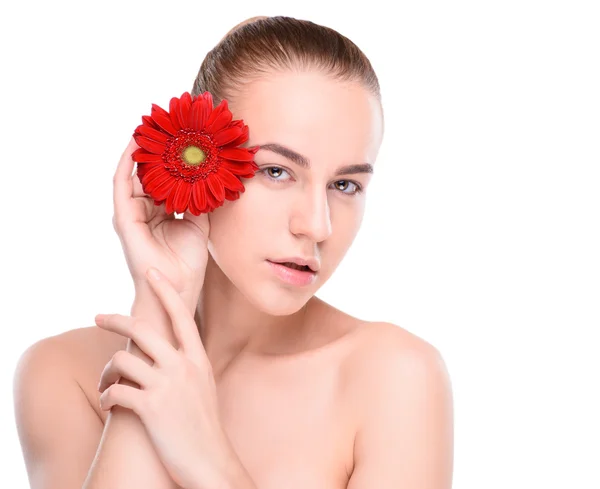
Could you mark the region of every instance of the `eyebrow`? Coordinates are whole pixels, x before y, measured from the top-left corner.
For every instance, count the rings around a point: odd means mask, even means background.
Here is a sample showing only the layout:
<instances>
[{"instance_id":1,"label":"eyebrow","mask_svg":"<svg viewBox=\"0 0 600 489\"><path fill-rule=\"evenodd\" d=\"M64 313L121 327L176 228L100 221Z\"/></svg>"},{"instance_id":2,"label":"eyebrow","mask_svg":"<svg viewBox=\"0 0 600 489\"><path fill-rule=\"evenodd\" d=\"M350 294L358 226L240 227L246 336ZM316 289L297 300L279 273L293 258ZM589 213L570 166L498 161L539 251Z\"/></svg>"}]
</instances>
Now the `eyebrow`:
<instances>
[{"instance_id":1,"label":"eyebrow","mask_svg":"<svg viewBox=\"0 0 600 489\"><path fill-rule=\"evenodd\" d=\"M305 169L310 169L311 165L309 159L306 157L289 148L277 143L268 143L260 146L259 150L266 150L280 155L290 160ZM366 163L359 164L354 164L348 165L338 168L335 174L335 176L362 173L373 173L373 165Z\"/></svg>"}]
</instances>

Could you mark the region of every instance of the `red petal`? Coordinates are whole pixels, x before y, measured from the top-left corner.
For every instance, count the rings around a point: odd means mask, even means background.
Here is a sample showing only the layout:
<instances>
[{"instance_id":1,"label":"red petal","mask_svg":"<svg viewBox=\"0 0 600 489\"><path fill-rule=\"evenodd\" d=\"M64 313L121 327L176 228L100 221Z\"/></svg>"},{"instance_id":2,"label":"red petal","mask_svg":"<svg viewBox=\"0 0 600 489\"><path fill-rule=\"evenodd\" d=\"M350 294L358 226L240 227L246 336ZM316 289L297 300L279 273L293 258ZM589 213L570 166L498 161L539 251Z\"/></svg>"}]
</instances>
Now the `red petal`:
<instances>
[{"instance_id":1,"label":"red petal","mask_svg":"<svg viewBox=\"0 0 600 489\"><path fill-rule=\"evenodd\" d=\"M218 176L221 180L226 189L227 188L233 191L241 191L244 187L244 186L240 179L230 172L225 168L221 166L218 171Z\"/></svg>"},{"instance_id":2,"label":"red petal","mask_svg":"<svg viewBox=\"0 0 600 489\"><path fill-rule=\"evenodd\" d=\"M233 174L237 176L245 175L250 173L254 174L256 167L252 163L242 162L236 162L225 160L220 161L220 166L227 169Z\"/></svg>"},{"instance_id":3,"label":"red petal","mask_svg":"<svg viewBox=\"0 0 600 489\"><path fill-rule=\"evenodd\" d=\"M133 152L131 156L133 160L139 163L162 163L163 161L161 155L153 154L154 153L149 153L143 148L138 148Z\"/></svg>"},{"instance_id":4,"label":"red petal","mask_svg":"<svg viewBox=\"0 0 600 489\"><path fill-rule=\"evenodd\" d=\"M192 192L192 199L196 208L202 212L202 213L206 212L207 203L206 190L205 186L206 184L204 179L200 179L193 185Z\"/></svg>"},{"instance_id":5,"label":"red petal","mask_svg":"<svg viewBox=\"0 0 600 489\"><path fill-rule=\"evenodd\" d=\"M169 116L172 124L175 129L180 130L182 127L181 123L179 120L179 99L176 97L172 97L169 104Z\"/></svg>"},{"instance_id":6,"label":"red petal","mask_svg":"<svg viewBox=\"0 0 600 489\"><path fill-rule=\"evenodd\" d=\"M216 133L226 128L231 122L233 118L232 114L228 108L228 104L227 100L223 100L219 106L213 111L207 123L207 131L212 133Z\"/></svg>"},{"instance_id":7,"label":"red petal","mask_svg":"<svg viewBox=\"0 0 600 489\"><path fill-rule=\"evenodd\" d=\"M149 195L166 180L172 178L169 172L162 166L157 166L154 168L150 169L146 172L142 182L143 184L144 191Z\"/></svg>"},{"instance_id":8,"label":"red petal","mask_svg":"<svg viewBox=\"0 0 600 489\"><path fill-rule=\"evenodd\" d=\"M212 99L209 100L202 96L198 96L194 102L193 102L191 111L190 120L193 129L197 131L202 131L205 127L208 119L212 110Z\"/></svg>"},{"instance_id":9,"label":"red petal","mask_svg":"<svg viewBox=\"0 0 600 489\"><path fill-rule=\"evenodd\" d=\"M179 188L184 182L181 178L175 181L175 182L170 193L168 195L165 202L165 211L168 215L175 211L175 200L174 200Z\"/></svg>"},{"instance_id":10,"label":"red petal","mask_svg":"<svg viewBox=\"0 0 600 489\"><path fill-rule=\"evenodd\" d=\"M192 191L190 196L189 203L188 211L192 214L196 216L198 216L202 213L200 209L197 208L194 201L193 196L195 185L192 185L191 188Z\"/></svg>"},{"instance_id":11,"label":"red petal","mask_svg":"<svg viewBox=\"0 0 600 489\"><path fill-rule=\"evenodd\" d=\"M182 213L186 211L188 207L191 193L192 185L184 180L180 180L180 184L174 189L173 196L174 210L178 213Z\"/></svg>"},{"instance_id":12,"label":"red petal","mask_svg":"<svg viewBox=\"0 0 600 489\"><path fill-rule=\"evenodd\" d=\"M163 132L157 130L147 126L138 126L137 132L141 134L149 139L162 143L166 143L170 137Z\"/></svg>"},{"instance_id":13,"label":"red petal","mask_svg":"<svg viewBox=\"0 0 600 489\"><path fill-rule=\"evenodd\" d=\"M165 150L165 144L161 143L151 140L139 134L135 139L137 144L143 148L147 151L154 154L161 155Z\"/></svg>"},{"instance_id":14,"label":"red petal","mask_svg":"<svg viewBox=\"0 0 600 489\"><path fill-rule=\"evenodd\" d=\"M150 116L146 115L145 114L142 118L143 124L150 127L155 129L159 129L159 127L156 123Z\"/></svg>"},{"instance_id":15,"label":"red petal","mask_svg":"<svg viewBox=\"0 0 600 489\"><path fill-rule=\"evenodd\" d=\"M228 103L225 99L220 102L218 106L213 109L208 120L207 121L207 126L211 125L221 114L224 111L228 110Z\"/></svg>"},{"instance_id":16,"label":"red petal","mask_svg":"<svg viewBox=\"0 0 600 489\"><path fill-rule=\"evenodd\" d=\"M157 105L156 104L152 104L151 116L158 126L170 134L174 136L177 134L177 129L173 125L170 118L169 113Z\"/></svg>"},{"instance_id":17,"label":"red petal","mask_svg":"<svg viewBox=\"0 0 600 489\"><path fill-rule=\"evenodd\" d=\"M157 168L161 168L164 166L163 165L152 163L139 163L137 166L136 170L136 174L141 182L142 182L146 175L152 171Z\"/></svg>"},{"instance_id":18,"label":"red petal","mask_svg":"<svg viewBox=\"0 0 600 489\"><path fill-rule=\"evenodd\" d=\"M243 193L243 190L239 192L235 191L232 191L228 189L225 189L225 197L226 199L231 201L236 200L241 196L240 192Z\"/></svg>"},{"instance_id":19,"label":"red petal","mask_svg":"<svg viewBox=\"0 0 600 489\"><path fill-rule=\"evenodd\" d=\"M169 175L169 178L166 178L158 184L157 184L155 188L150 192L145 189L144 191L154 199L154 200L163 201L167 198L176 182L176 180Z\"/></svg>"},{"instance_id":20,"label":"red petal","mask_svg":"<svg viewBox=\"0 0 600 489\"><path fill-rule=\"evenodd\" d=\"M217 208L221 206L223 202L218 202L210 191L211 190L207 189L207 208L209 212L210 212Z\"/></svg>"},{"instance_id":21,"label":"red petal","mask_svg":"<svg viewBox=\"0 0 600 489\"><path fill-rule=\"evenodd\" d=\"M191 128L190 120L189 115L190 117L190 112L192 101L189 92L186 92L181 95L179 106L179 112L180 110L179 117L180 121L183 128Z\"/></svg>"},{"instance_id":22,"label":"red petal","mask_svg":"<svg viewBox=\"0 0 600 489\"><path fill-rule=\"evenodd\" d=\"M240 136L236 139L230 142L228 146L229 146L233 147L238 146L246 142L249 138L249 130L247 125L241 125L242 132ZM233 123L237 122L239 121L233 121L235 122Z\"/></svg>"},{"instance_id":23,"label":"red petal","mask_svg":"<svg viewBox=\"0 0 600 489\"><path fill-rule=\"evenodd\" d=\"M251 162L254 158L254 154L246 148L241 148L225 147L219 151L219 156L226 159L231 160L243 162Z\"/></svg>"},{"instance_id":24,"label":"red petal","mask_svg":"<svg viewBox=\"0 0 600 489\"><path fill-rule=\"evenodd\" d=\"M217 174L211 173L206 178L207 185L210 191L215 198L219 203L223 201L225 196L223 183Z\"/></svg>"},{"instance_id":25,"label":"red petal","mask_svg":"<svg viewBox=\"0 0 600 489\"><path fill-rule=\"evenodd\" d=\"M214 134L213 140L217 146L224 146L239 138L242 132L242 130L238 127L232 126L227 127L229 128L224 129L219 132Z\"/></svg>"}]
</instances>

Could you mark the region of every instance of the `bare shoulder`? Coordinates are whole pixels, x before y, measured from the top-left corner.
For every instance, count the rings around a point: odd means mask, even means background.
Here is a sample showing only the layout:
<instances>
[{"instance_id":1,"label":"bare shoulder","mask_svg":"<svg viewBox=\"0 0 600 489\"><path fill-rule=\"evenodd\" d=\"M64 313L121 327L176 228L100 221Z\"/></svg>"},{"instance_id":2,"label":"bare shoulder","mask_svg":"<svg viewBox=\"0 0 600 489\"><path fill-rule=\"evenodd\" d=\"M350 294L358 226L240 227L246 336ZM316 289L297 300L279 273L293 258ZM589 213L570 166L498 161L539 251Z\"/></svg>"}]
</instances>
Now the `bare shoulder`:
<instances>
[{"instance_id":1,"label":"bare shoulder","mask_svg":"<svg viewBox=\"0 0 600 489\"><path fill-rule=\"evenodd\" d=\"M441 353L431 343L392 323L376 322L362 324L360 338L345 364L348 391L356 410L357 422L354 450L354 470L348 489L359 489L367 487L426 487L451 488L453 453L453 408L450 377Z\"/></svg>"},{"instance_id":2,"label":"bare shoulder","mask_svg":"<svg viewBox=\"0 0 600 489\"><path fill-rule=\"evenodd\" d=\"M103 412L96 405L95 401L99 396L96 387L103 368L117 350L126 348L127 339L114 333L103 330L95 326L90 326L69 330L59 334L43 338L31 345L21 354L14 376L15 381L29 379L34 383L36 375L42 375L46 372L53 372L53 376L60 377L62 382L74 382L84 394L98 415L104 420Z\"/></svg>"},{"instance_id":3,"label":"bare shoulder","mask_svg":"<svg viewBox=\"0 0 600 489\"><path fill-rule=\"evenodd\" d=\"M97 449L102 432L104 421L88 395L90 384L103 360L110 357L110 350L118 347L120 340L108 336L95 327L77 329L39 340L28 347L20 356L13 377L13 395L16 426L31 485L36 488L57 487L81 487Z\"/></svg>"},{"instance_id":4,"label":"bare shoulder","mask_svg":"<svg viewBox=\"0 0 600 489\"><path fill-rule=\"evenodd\" d=\"M93 368L97 363L105 359L108 354L107 362L115 351L126 346L126 338L104 330L95 326L90 326L69 330L59 334L43 338L30 345L20 356L17 368L21 368L33 362L44 362L50 367L56 367L66 373L71 371L75 376L89 367Z\"/></svg>"},{"instance_id":5,"label":"bare shoulder","mask_svg":"<svg viewBox=\"0 0 600 489\"><path fill-rule=\"evenodd\" d=\"M391 366L389 362L400 363L409 367L414 366L414 362L422 363L435 364L441 360L441 355L437 348L422 338L397 325L386 322L368 322L362 321L358 327L361 331L361 337L353 354L352 363L360 362L363 367L368 366L373 369Z\"/></svg>"},{"instance_id":6,"label":"bare shoulder","mask_svg":"<svg viewBox=\"0 0 600 489\"><path fill-rule=\"evenodd\" d=\"M362 399L369 399L369 393L373 394L383 389L382 396L391 393L393 388L403 389L407 392L416 385L435 385L445 391L450 390L450 380L445 361L437 348L422 338L395 324L384 322L366 322L362 321L352 349L346 358L343 366L347 379Z\"/></svg>"}]
</instances>

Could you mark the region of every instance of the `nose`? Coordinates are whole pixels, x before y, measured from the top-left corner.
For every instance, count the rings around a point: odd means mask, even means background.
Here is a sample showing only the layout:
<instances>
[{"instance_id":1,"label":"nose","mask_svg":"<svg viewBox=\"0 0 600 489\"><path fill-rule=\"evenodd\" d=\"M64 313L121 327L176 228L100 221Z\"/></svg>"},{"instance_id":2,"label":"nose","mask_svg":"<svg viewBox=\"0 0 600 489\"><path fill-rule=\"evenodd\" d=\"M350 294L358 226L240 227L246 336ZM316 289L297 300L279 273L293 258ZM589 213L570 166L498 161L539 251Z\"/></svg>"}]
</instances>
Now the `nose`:
<instances>
[{"instance_id":1,"label":"nose","mask_svg":"<svg viewBox=\"0 0 600 489\"><path fill-rule=\"evenodd\" d=\"M290 231L296 235L303 235L316 243L321 242L331 235L332 230L329 205L326 192L315 192L308 197L305 192L298 198L294 206L290 221Z\"/></svg>"}]
</instances>

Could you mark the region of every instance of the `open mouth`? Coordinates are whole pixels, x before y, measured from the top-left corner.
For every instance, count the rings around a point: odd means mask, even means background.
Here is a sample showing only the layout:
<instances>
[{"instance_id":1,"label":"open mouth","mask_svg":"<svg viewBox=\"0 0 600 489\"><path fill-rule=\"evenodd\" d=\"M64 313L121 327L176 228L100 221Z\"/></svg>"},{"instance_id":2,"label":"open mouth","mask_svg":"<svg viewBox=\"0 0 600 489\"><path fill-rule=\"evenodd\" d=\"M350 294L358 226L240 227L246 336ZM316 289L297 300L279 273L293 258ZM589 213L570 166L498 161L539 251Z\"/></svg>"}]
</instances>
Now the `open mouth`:
<instances>
[{"instance_id":1,"label":"open mouth","mask_svg":"<svg viewBox=\"0 0 600 489\"><path fill-rule=\"evenodd\" d=\"M312 271L307 265L301 266L291 262L285 262L281 264L287 267L302 271Z\"/></svg>"},{"instance_id":2,"label":"open mouth","mask_svg":"<svg viewBox=\"0 0 600 489\"><path fill-rule=\"evenodd\" d=\"M308 266L304 265L300 265L290 262L271 262L273 263L285 266L289 268L290 268L301 271L314 273L312 269Z\"/></svg>"},{"instance_id":3,"label":"open mouth","mask_svg":"<svg viewBox=\"0 0 600 489\"><path fill-rule=\"evenodd\" d=\"M276 262L269 260L266 261L271 265L271 271L283 282L296 286L308 286L314 283L318 272L312 270L309 266L301 265L289 262Z\"/></svg>"}]
</instances>

